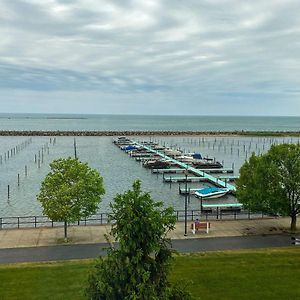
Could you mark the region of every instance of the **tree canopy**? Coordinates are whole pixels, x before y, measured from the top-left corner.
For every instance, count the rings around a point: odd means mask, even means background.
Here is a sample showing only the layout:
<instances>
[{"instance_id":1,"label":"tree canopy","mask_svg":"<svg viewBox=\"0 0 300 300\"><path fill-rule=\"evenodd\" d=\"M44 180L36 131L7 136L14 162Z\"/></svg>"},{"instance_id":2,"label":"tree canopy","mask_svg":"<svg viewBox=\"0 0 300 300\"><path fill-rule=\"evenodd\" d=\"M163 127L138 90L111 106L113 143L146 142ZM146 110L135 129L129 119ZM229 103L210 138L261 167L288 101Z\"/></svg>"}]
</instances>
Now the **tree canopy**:
<instances>
[{"instance_id":1,"label":"tree canopy","mask_svg":"<svg viewBox=\"0 0 300 300\"><path fill-rule=\"evenodd\" d=\"M67 238L67 223L78 221L82 218L87 217L96 212L102 196L105 192L103 185L103 180L98 171L89 167L88 164L80 162L76 157L75 159L68 157L70 158L54 160L50 165L51 171L45 178L41 185L41 188L37 198L41 203L43 208L43 214L48 216L52 221L61 221L65 222L65 238Z\"/></svg>"},{"instance_id":2,"label":"tree canopy","mask_svg":"<svg viewBox=\"0 0 300 300\"><path fill-rule=\"evenodd\" d=\"M282 144L280 145L273 145L267 153L259 156L257 156L253 153L249 160L244 164L240 170L240 177L237 183L237 196L239 201L247 208L253 211L263 211L269 213L282 215L291 217L291 230L296 230L296 218L300 211L300 144Z\"/></svg>"},{"instance_id":3,"label":"tree canopy","mask_svg":"<svg viewBox=\"0 0 300 300\"><path fill-rule=\"evenodd\" d=\"M99 258L95 268L89 278L89 285L87 289L87 294L90 299L106 299L112 300L121 299L130 300L137 299L141 300L156 299L190 299L188 293L179 286L173 286L168 282L167 277L170 265L172 252L169 247L170 243L166 236L169 231L173 229L176 221L173 212L173 208L167 208L163 209L163 203L153 201L149 193L142 193L140 181L136 181L133 185L133 189L121 194L117 195L111 205L112 212L109 219L113 221L112 230L112 235L120 243L116 250L112 245L108 251L108 255L106 259Z\"/></svg>"}]
</instances>

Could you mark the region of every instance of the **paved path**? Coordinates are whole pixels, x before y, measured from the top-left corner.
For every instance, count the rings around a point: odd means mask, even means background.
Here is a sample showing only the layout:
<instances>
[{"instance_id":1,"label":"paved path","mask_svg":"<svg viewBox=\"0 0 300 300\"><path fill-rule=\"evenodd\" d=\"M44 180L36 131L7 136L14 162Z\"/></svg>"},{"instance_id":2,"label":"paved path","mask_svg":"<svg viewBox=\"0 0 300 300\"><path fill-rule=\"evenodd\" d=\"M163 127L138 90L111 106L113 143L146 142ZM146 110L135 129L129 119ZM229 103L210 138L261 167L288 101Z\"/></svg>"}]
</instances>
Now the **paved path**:
<instances>
[{"instance_id":1,"label":"paved path","mask_svg":"<svg viewBox=\"0 0 300 300\"><path fill-rule=\"evenodd\" d=\"M243 220L217 220L211 221L211 228L209 234L205 234L205 230L201 230L194 235L192 234L190 229L191 221L188 222L188 238L204 238L238 236L258 235L269 234L279 234L288 231L290 220L289 218L267 218L265 219ZM39 228L4 229L0 230L0 248L20 248L29 247L52 246L64 243L63 242L63 236L64 232L62 227L50 228L43 227ZM102 243L106 242L104 235L109 233L111 229L111 225L91 225L87 226L73 226L69 227L68 231L71 244L85 244ZM179 239L187 239L184 235L184 222L178 222L175 229L169 235L170 238L174 240Z\"/></svg>"},{"instance_id":2,"label":"paved path","mask_svg":"<svg viewBox=\"0 0 300 300\"><path fill-rule=\"evenodd\" d=\"M71 259L92 258L105 253L102 248L107 246L104 235L109 233L111 229L110 225L96 226L71 226L69 229L70 244L66 245L62 245L63 237L63 228L42 228L4 229L0 230L0 263L24 262ZM286 234L290 222L289 218L271 218L271 219L211 221L211 229L209 235L200 230L197 234L193 235L189 228L187 237L184 236L184 223L178 222L174 231L171 232L169 236L172 240L174 249L180 252L194 252L233 249L253 248L286 246L291 245L290 236Z\"/></svg>"},{"instance_id":3,"label":"paved path","mask_svg":"<svg viewBox=\"0 0 300 300\"><path fill-rule=\"evenodd\" d=\"M0 249L0 263L8 263L31 262L44 261L77 259L90 258L94 258L100 255L105 255L106 251L102 247L107 247L107 243L98 243L96 244L64 245L54 246L29 247L23 248ZM179 252L184 253L236 249L264 248L267 247L278 247L291 246L291 236L287 234L283 234L279 235L253 236L227 237L223 237L187 239L172 240L173 248Z\"/></svg>"}]
</instances>

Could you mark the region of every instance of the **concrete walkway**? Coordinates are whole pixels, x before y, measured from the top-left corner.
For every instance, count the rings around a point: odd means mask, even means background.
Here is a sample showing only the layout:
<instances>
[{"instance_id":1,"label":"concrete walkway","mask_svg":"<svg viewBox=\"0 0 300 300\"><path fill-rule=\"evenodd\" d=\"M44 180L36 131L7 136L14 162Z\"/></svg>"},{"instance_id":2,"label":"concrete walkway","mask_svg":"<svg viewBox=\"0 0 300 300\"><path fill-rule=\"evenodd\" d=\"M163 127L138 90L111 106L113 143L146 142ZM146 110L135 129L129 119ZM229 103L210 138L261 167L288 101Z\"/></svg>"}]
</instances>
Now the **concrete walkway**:
<instances>
[{"instance_id":1,"label":"concrete walkway","mask_svg":"<svg viewBox=\"0 0 300 300\"><path fill-rule=\"evenodd\" d=\"M202 230L193 235L190 228L191 221L188 222L188 236L184 237L184 222L178 222L174 231L169 234L170 239L187 239L200 238L223 237L245 236L254 235L277 234L288 232L290 223L290 218L271 218L269 219L245 220L227 220L211 221L211 228L209 234L206 234L205 230ZM50 228L10 229L4 229L0 230L0 249L9 248L33 247L42 246L50 246L64 244L63 239L64 231L62 227ZM70 240L69 244L82 244L101 243L106 242L104 235L109 233L112 225L90 225L88 226L72 226L68 228L68 235Z\"/></svg>"}]
</instances>

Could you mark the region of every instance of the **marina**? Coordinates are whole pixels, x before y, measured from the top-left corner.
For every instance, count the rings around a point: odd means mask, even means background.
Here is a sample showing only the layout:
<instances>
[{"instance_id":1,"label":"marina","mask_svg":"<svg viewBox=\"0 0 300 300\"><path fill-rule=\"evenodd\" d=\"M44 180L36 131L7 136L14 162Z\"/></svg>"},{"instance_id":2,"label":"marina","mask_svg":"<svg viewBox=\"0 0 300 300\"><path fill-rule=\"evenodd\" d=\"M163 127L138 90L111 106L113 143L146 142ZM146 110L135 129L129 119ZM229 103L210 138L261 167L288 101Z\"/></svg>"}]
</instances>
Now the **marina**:
<instances>
[{"instance_id":1,"label":"marina","mask_svg":"<svg viewBox=\"0 0 300 300\"><path fill-rule=\"evenodd\" d=\"M146 149L147 150L153 152L151 153L155 153L161 157L179 166L187 171L191 172L191 173L196 175L201 178L202 177L206 180L212 183L222 187L227 187L230 191L235 192L236 189L235 186L228 184L224 181L214 177L207 173L215 169L197 169L187 164L175 159L168 156L160 152L157 151L159 150L154 150L149 147L136 142L133 143L135 144ZM219 172L223 172L223 168L222 171Z\"/></svg>"},{"instance_id":2,"label":"marina","mask_svg":"<svg viewBox=\"0 0 300 300\"><path fill-rule=\"evenodd\" d=\"M0 141L0 155L2 155L2 164L0 158L0 193L1 197L0 206L0 217L37 216L42 214L42 209L36 199L36 195L39 191L41 182L49 171L49 163L58 158L63 157L74 156L74 137L50 136L1 136ZM109 204L116 194L126 191L135 179L141 179L143 190L150 192L154 199L163 201L166 206L173 206L177 211L184 208L184 192L185 186L184 182L163 183L163 177L184 177L186 162L176 166L172 160L168 168L144 168L143 164L151 158L150 156L139 162L134 157L127 155L112 144L115 137L78 136L76 140L78 157L81 161L86 162L92 167L98 170L103 177L106 192L99 207L98 213L103 213L109 211ZM145 141L150 144L158 144L162 147L178 149L184 153L201 153L203 157L210 158L221 163L224 169L232 170L234 173L207 173L207 169L196 170L193 174L193 167L189 165L189 177L198 177L196 181L187 183L187 188L191 193L188 209L200 210L200 201L193 196L196 190L210 186L216 186L221 187L220 182L226 187L234 186L234 180L238 179L240 166L247 160L253 151L257 154L266 152L272 144L289 143L295 143L299 142L299 137L270 137L216 136L137 136L130 139L139 142ZM229 193L220 198L203 200L203 205L216 204L232 204L237 202L234 193ZM153 158L168 159L156 154L161 150L152 150ZM207 176L213 176L212 182L207 180ZM9 153L9 160L4 158ZM203 172L208 175L203 178Z\"/></svg>"},{"instance_id":3,"label":"marina","mask_svg":"<svg viewBox=\"0 0 300 300\"><path fill-rule=\"evenodd\" d=\"M224 196L228 193L234 194L236 190L234 186L228 183L227 178L214 177L208 173L233 173L233 169L224 168L221 164L214 159L207 158L203 159L200 153L197 154L193 153L188 154L178 149L172 149L154 142L139 142L131 140L125 137L121 137L113 142L116 145L122 150L128 153L132 157L145 154L154 165L160 162L164 164L163 168L159 169L152 168L152 173L161 174L163 175L163 182L170 183L185 183L185 187L184 192L179 185L179 194L188 195L190 203L190 195L194 195L201 199L200 206L201 212L203 208L203 199L220 198ZM195 189L187 188L187 183L192 183L194 182L208 182L214 184L214 186ZM196 164L198 166L202 164L206 166L212 161L215 167L213 169L209 168L197 169L192 166ZM173 173L184 173L184 176L165 176L169 169ZM225 204L221 204L226 207L232 207L232 204L242 204L236 203L231 203ZM142 165L149 167L148 161L144 161ZM170 168L170 166L175 166L178 168ZM197 176L188 176L191 174ZM232 176L230 180L234 180ZM167 152L170 155L166 155Z\"/></svg>"}]
</instances>

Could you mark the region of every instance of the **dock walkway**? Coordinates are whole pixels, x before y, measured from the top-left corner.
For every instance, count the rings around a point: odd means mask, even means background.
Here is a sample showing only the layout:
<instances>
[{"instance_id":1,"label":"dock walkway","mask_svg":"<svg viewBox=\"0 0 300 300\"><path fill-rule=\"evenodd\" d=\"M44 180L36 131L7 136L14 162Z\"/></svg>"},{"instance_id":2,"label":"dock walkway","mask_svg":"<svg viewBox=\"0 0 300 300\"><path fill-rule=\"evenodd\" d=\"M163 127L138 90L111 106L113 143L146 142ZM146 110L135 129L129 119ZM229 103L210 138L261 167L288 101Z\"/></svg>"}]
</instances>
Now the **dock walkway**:
<instances>
[{"instance_id":1,"label":"dock walkway","mask_svg":"<svg viewBox=\"0 0 300 300\"><path fill-rule=\"evenodd\" d=\"M236 191L236 187L226 182L207 173L203 170L195 169L197 168L192 167L185 163L183 163L164 154L156 150L153 150L152 148L137 142L133 141L134 144L160 156L161 157L172 162L182 168L192 173L197 176L202 177L203 177L208 181L214 184L214 185L229 189L232 193Z\"/></svg>"}]
</instances>

